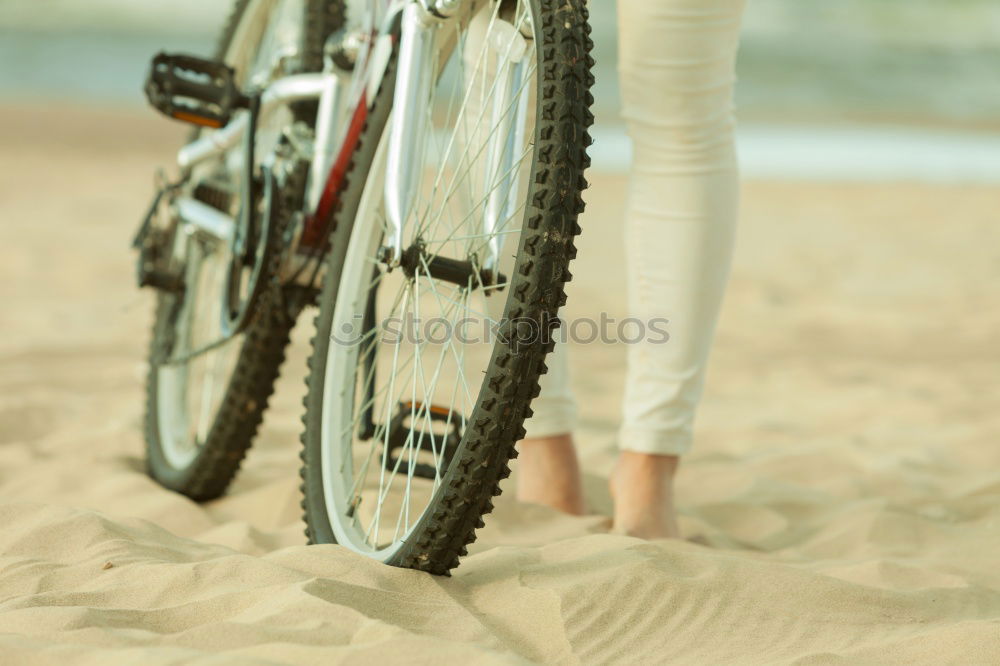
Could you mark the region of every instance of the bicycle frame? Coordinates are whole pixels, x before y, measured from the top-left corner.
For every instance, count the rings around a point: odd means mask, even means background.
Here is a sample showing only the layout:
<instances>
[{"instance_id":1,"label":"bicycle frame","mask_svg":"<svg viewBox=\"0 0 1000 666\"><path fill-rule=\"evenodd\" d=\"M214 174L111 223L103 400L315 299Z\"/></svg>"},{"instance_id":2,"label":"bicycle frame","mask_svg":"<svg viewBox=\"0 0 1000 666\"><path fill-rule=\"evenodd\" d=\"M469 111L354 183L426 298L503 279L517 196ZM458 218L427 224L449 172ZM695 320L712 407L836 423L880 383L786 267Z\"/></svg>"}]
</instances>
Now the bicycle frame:
<instances>
[{"instance_id":1,"label":"bicycle frame","mask_svg":"<svg viewBox=\"0 0 1000 666\"><path fill-rule=\"evenodd\" d=\"M333 71L288 76L275 80L261 93L259 116L262 121L280 107L306 100L318 100L318 111L304 218L288 249L293 263L316 258L324 252L329 225L343 181L375 96L382 83L394 48L398 45L398 71L394 91L394 109L389 126L388 165L384 189L384 207L389 230L382 259L389 269L399 264L403 250L403 226L411 214L424 162L422 138L426 130L426 108L435 83L433 74L437 61L437 36L441 27L451 21L467 19L488 4L489 0L382 0L380 24L360 27L369 46L358 55L352 89L346 91L346 75ZM512 91L518 89L524 66L513 59L492 111L497 126L506 122L502 132L494 132L488 151L490 168L507 174L513 156L503 143L524 138L508 136L510 128L523 127L527 98L525 94L513 118L501 119ZM208 133L178 151L178 166L185 173L199 163L218 157L240 144L250 126L245 113L222 128ZM218 238L231 237L236 221L189 198L176 201L180 219ZM511 183L497 188L488 196L483 221L484 231L488 233L517 206L517 189ZM492 238L482 266L491 271L496 265L501 241ZM309 273L293 269L290 273L311 280Z\"/></svg>"}]
</instances>

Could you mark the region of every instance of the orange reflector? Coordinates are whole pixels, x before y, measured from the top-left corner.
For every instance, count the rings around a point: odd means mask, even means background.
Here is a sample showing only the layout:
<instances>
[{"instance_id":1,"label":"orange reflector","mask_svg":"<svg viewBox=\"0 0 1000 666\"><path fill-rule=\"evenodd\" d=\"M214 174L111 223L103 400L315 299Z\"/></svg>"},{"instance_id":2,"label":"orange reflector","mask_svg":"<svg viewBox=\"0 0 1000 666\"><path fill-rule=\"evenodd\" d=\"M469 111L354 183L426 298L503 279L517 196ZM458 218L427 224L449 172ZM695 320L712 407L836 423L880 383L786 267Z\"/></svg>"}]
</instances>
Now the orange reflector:
<instances>
[{"instance_id":1,"label":"orange reflector","mask_svg":"<svg viewBox=\"0 0 1000 666\"><path fill-rule=\"evenodd\" d=\"M173 118L199 126L217 129L222 127L222 123L218 120L180 111L175 111L172 115Z\"/></svg>"},{"instance_id":2,"label":"orange reflector","mask_svg":"<svg viewBox=\"0 0 1000 666\"><path fill-rule=\"evenodd\" d=\"M435 405L431 405L428 411L434 414L447 417L451 411L447 408ZM411 401L409 401L402 403L403 410L412 410L421 411L423 408L423 403Z\"/></svg>"}]
</instances>

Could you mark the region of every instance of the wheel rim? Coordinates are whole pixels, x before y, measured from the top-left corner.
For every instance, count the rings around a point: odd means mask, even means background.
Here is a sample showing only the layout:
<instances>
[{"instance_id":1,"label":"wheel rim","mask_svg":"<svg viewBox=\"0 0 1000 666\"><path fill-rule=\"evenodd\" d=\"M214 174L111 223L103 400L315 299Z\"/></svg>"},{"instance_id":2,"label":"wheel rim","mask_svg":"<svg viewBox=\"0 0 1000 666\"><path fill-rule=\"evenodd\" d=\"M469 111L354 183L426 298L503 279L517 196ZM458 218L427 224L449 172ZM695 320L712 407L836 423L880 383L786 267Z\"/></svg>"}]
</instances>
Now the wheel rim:
<instances>
[{"instance_id":1,"label":"wheel rim","mask_svg":"<svg viewBox=\"0 0 1000 666\"><path fill-rule=\"evenodd\" d=\"M237 362L241 339L236 338L219 347L180 365L160 367L157 373L158 390L157 394L160 443L167 462L175 468L182 469L191 463L207 440L214 417L224 397L225 390ZM180 350L196 349L217 339L221 333L220 320L210 302L217 296L217 282L228 267L224 260L224 253L219 250L202 255L202 239L190 239L189 257L194 256L197 260L189 262L187 272L188 290L194 296L185 298L174 326Z\"/></svg>"},{"instance_id":2,"label":"wheel rim","mask_svg":"<svg viewBox=\"0 0 1000 666\"><path fill-rule=\"evenodd\" d=\"M533 154L534 119L517 114L533 109L535 61L529 2L519 2L511 14L500 17L497 5L482 11L458 37L457 44L439 74L434 102L428 106L427 167L422 174L419 200L405 230L404 248L422 247L411 267L385 272L374 259L386 235L381 202L388 131L384 133L371 167L346 254L335 303L325 367L320 442L324 502L335 541L353 550L378 560L389 561L405 544L443 483L457 432L463 432L476 405L483 376L494 348L487 331L498 324L506 302L506 280L514 273ZM439 278L430 266L441 257L468 262L473 268L464 285ZM413 331L391 331L387 325L368 330L361 315L374 288L378 322L397 320L405 329L408 315L415 325ZM529 46L516 66L496 33ZM486 271L491 243L504 247L499 264ZM370 409L374 430L367 439L359 434ZM492 105L500 85L509 86L502 105ZM501 284L490 284L484 275L505 275ZM493 230L484 229L482 220L493 214ZM377 360L370 368L363 361L369 351ZM416 472L421 466L434 477L421 479ZM506 197L490 197L502 187ZM501 208L488 209L499 200Z\"/></svg>"}]
</instances>

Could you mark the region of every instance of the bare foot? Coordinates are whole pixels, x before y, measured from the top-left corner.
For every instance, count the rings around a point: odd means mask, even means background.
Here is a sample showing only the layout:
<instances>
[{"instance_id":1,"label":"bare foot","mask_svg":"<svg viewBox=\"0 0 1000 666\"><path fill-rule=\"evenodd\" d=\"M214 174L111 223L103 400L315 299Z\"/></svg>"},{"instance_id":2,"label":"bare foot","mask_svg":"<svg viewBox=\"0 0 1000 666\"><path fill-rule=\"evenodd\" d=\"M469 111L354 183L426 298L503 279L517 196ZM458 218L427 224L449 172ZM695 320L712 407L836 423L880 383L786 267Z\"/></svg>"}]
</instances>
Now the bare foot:
<instances>
[{"instance_id":1,"label":"bare foot","mask_svg":"<svg viewBox=\"0 0 1000 666\"><path fill-rule=\"evenodd\" d=\"M613 531L646 539L680 538L673 498L673 481L679 462L678 457L623 451L609 482L611 493L615 503L613 523Z\"/></svg>"},{"instance_id":2,"label":"bare foot","mask_svg":"<svg viewBox=\"0 0 1000 666\"><path fill-rule=\"evenodd\" d=\"M583 515L585 511L580 470L572 437L568 434L542 438L524 439L519 444L517 497L519 501L545 505L568 514Z\"/></svg>"}]
</instances>

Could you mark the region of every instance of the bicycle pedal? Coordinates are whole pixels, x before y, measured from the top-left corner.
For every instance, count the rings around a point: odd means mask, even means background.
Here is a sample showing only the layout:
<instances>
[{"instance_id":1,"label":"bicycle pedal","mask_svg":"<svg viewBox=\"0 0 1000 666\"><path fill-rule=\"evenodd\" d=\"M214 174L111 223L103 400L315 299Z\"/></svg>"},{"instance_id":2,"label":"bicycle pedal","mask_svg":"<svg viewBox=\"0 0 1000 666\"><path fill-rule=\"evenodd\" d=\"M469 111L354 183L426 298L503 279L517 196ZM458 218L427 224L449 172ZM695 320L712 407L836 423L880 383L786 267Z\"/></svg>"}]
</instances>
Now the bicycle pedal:
<instances>
[{"instance_id":1,"label":"bicycle pedal","mask_svg":"<svg viewBox=\"0 0 1000 666\"><path fill-rule=\"evenodd\" d=\"M250 99L238 90L235 79L235 70L221 61L180 54L169 54L161 52L153 58L145 87L145 93L152 106L169 117L203 127L220 128L227 124L237 109L248 108Z\"/></svg>"},{"instance_id":2,"label":"bicycle pedal","mask_svg":"<svg viewBox=\"0 0 1000 666\"><path fill-rule=\"evenodd\" d=\"M413 476L433 480L447 468L462 438L461 424L465 418L457 412L444 407L412 401L400 402L389 428L385 467L390 472L398 467L399 473L409 474L410 459L414 461ZM438 468L434 464L416 461L416 453L406 449L414 449L438 456L440 460ZM407 459L399 460L404 455ZM435 432L434 424L438 425ZM411 440L414 444L408 445Z\"/></svg>"}]
</instances>

